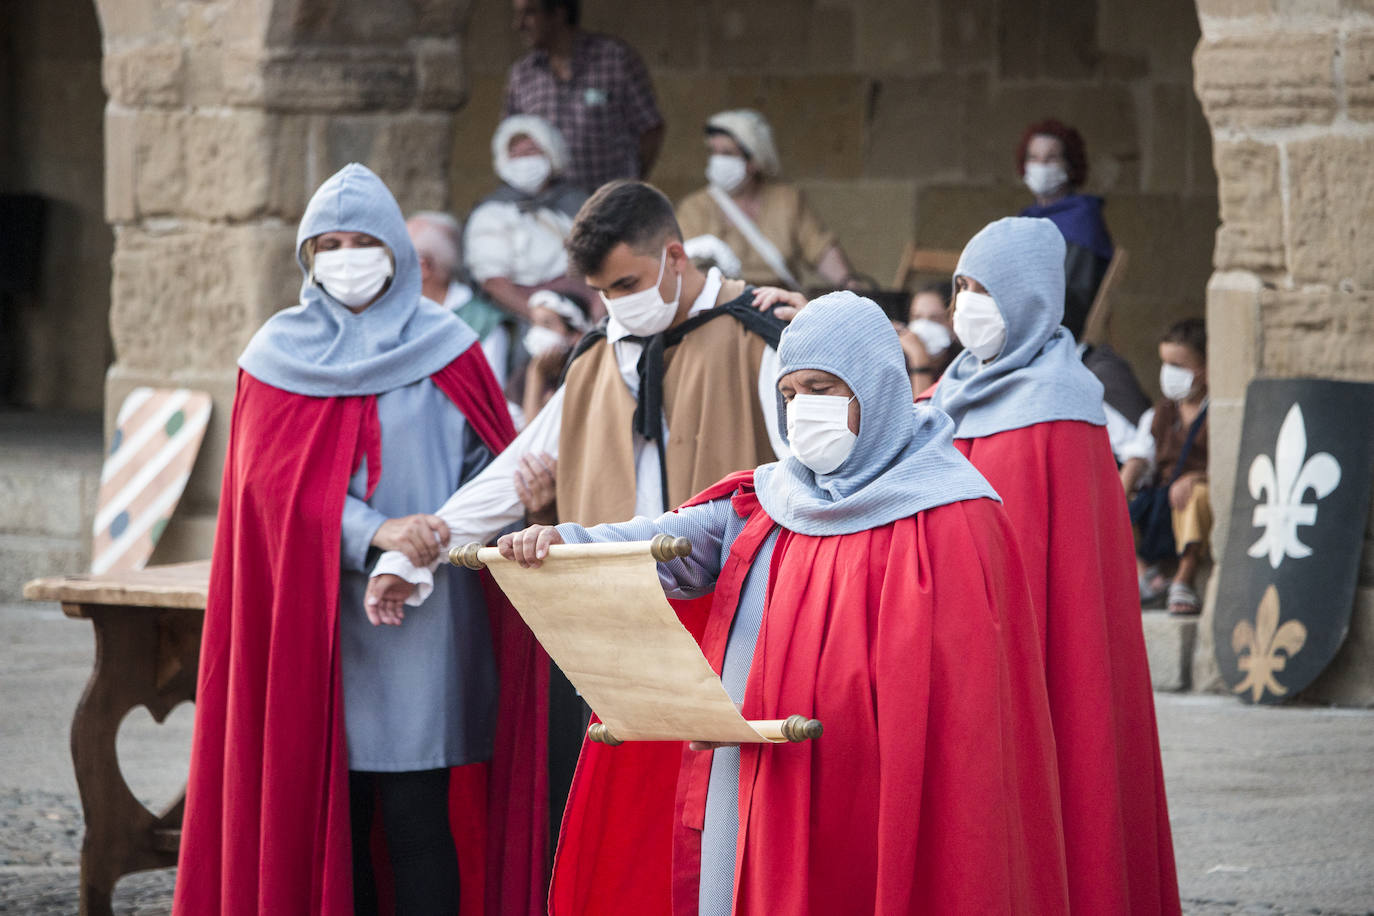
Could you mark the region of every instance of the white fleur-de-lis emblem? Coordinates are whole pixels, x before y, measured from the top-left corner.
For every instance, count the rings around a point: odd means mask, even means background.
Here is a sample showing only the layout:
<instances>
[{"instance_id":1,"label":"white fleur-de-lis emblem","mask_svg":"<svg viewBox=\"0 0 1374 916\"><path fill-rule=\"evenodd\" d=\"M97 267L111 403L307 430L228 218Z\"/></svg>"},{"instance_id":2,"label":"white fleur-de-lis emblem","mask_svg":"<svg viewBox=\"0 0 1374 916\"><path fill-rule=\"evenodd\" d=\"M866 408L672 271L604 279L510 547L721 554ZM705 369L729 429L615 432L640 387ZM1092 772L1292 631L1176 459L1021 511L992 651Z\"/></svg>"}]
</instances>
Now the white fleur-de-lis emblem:
<instances>
[{"instance_id":1,"label":"white fleur-de-lis emblem","mask_svg":"<svg viewBox=\"0 0 1374 916\"><path fill-rule=\"evenodd\" d=\"M1322 452L1304 460L1307 447L1304 419L1299 404L1295 403L1288 412L1280 428L1273 461L1266 455L1258 455L1250 466L1248 484L1251 497L1259 501L1267 492L1267 500L1253 509L1253 526L1264 528L1264 534L1248 549L1248 556L1257 558L1267 555L1272 568L1277 569L1285 557L1304 558L1313 552L1297 536L1297 526L1314 524L1317 516L1317 504L1303 502L1306 491L1310 489L1318 500L1330 494L1342 479L1340 465L1330 453Z\"/></svg>"}]
</instances>

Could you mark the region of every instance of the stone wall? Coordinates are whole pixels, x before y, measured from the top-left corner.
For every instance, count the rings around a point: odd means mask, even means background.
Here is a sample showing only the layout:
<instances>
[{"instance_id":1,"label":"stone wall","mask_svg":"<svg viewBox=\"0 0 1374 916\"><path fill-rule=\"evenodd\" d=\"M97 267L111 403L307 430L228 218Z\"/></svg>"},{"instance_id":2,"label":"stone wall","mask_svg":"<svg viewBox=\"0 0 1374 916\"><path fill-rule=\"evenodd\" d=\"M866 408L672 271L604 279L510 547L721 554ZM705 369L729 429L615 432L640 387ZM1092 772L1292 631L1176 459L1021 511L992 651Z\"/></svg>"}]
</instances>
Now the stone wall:
<instances>
[{"instance_id":1,"label":"stone wall","mask_svg":"<svg viewBox=\"0 0 1374 916\"><path fill-rule=\"evenodd\" d=\"M9 0L0 10L0 191L40 194L45 200L44 243L38 290L19 303L17 329L22 360L14 397L23 406L47 410L99 411L103 401L103 375L113 356L106 318L109 306L112 236L101 209L103 171L100 114L105 101L100 82L101 41L98 23L90 0Z\"/></svg>"},{"instance_id":2,"label":"stone wall","mask_svg":"<svg viewBox=\"0 0 1374 916\"><path fill-rule=\"evenodd\" d=\"M1202 314L1217 215L1210 133L1192 89L1191 54L1200 33L1192 0L1026 0L1014 3L970 0L773 0L751 3L625 4L585 0L584 25L618 35L635 45L649 65L668 127L664 153L651 179L675 199L703 183L702 123L714 110L743 106L759 107L772 121L786 175L802 184L825 219L835 227L859 270L889 284L906 242L958 250L983 224L1031 202L1014 171L1014 149L1022 130L1032 120L1054 115L1076 125L1087 139L1091 164L1089 190L1106 196L1108 224L1132 258L1113 324L1113 340L1133 361L1147 391L1155 391L1158 367L1154 341L1172 319ZM463 211L493 187L489 140L499 115L507 66L524 50L511 28L510 0L475 0L466 43L471 98L458 124L453 157L453 201Z\"/></svg>"},{"instance_id":3,"label":"stone wall","mask_svg":"<svg viewBox=\"0 0 1374 916\"><path fill-rule=\"evenodd\" d=\"M117 359L105 382L107 429L123 397L137 384L183 385L211 391L216 410L192 480L154 561L209 556L235 379L235 358L261 323L275 311L296 301L301 277L293 254L295 229L309 195L330 173L350 161L363 161L384 177L405 209L446 207L448 162L455 113L464 98L458 39L462 0L397 0L383 5L353 0L97 0L104 41L106 213L116 235L109 321Z\"/></svg>"},{"instance_id":4,"label":"stone wall","mask_svg":"<svg viewBox=\"0 0 1374 916\"><path fill-rule=\"evenodd\" d=\"M1254 377L1318 377L1374 382L1374 168L1374 4L1357 0L1199 0L1202 35L1194 57L1196 90L1213 130L1221 218L1207 303L1211 353L1211 480L1219 523L1213 543L1220 551L1227 539L1246 384ZM1313 700L1374 706L1374 545L1368 533L1352 629L1340 656L1306 694ZM1194 683L1216 683L1208 622L1204 620Z\"/></svg>"}]
</instances>

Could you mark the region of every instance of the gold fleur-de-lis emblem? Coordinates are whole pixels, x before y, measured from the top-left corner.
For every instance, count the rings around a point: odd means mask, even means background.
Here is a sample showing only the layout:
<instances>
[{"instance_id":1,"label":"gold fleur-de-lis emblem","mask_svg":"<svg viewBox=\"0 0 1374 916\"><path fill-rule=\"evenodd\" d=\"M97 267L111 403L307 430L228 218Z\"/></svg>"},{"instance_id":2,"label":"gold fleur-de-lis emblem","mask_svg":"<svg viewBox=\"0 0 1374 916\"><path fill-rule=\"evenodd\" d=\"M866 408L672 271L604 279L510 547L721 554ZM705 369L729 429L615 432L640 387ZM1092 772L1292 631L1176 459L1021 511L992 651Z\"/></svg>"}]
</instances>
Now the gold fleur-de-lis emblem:
<instances>
[{"instance_id":1,"label":"gold fleur-de-lis emblem","mask_svg":"<svg viewBox=\"0 0 1374 916\"><path fill-rule=\"evenodd\" d=\"M1236 666L1247 675L1232 691L1236 693L1252 691L1252 702L1258 702L1266 690L1276 696L1284 696L1288 690L1275 679L1275 673L1285 670L1286 662L1302 649L1307 636L1305 626L1297 620L1290 620L1279 625L1280 603L1276 587L1270 584L1259 603L1255 625L1248 620L1242 620L1236 624L1232 634L1232 647L1238 657Z\"/></svg>"},{"instance_id":2,"label":"gold fleur-de-lis emblem","mask_svg":"<svg viewBox=\"0 0 1374 916\"><path fill-rule=\"evenodd\" d=\"M1248 556L1256 558L1267 556L1272 568L1277 569L1285 557L1302 558L1311 555L1312 550L1298 538L1297 527L1314 525L1317 517L1317 504L1303 502L1309 488L1319 500L1330 494L1341 481L1341 467L1333 456L1325 451L1306 458L1307 443L1303 415L1299 404L1294 403L1280 427L1273 459L1263 454L1256 456L1249 469L1248 486L1252 498L1258 500L1267 493L1267 500L1253 509L1253 526L1265 528L1263 534L1248 550Z\"/></svg>"}]
</instances>

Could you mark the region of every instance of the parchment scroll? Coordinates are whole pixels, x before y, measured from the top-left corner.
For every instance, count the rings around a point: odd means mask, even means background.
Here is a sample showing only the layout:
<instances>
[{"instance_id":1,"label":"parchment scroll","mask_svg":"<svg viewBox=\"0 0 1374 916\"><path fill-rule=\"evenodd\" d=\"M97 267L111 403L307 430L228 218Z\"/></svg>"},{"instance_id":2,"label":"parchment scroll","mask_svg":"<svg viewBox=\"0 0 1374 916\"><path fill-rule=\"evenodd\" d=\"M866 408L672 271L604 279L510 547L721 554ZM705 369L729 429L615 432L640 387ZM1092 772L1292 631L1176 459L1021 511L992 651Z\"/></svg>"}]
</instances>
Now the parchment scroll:
<instances>
[{"instance_id":1,"label":"parchment scroll","mask_svg":"<svg viewBox=\"0 0 1374 916\"><path fill-rule=\"evenodd\" d=\"M665 599L652 550L665 559L686 554L687 542L662 536L652 542L553 545L541 567L527 569L500 556L499 550L473 544L451 550L453 564L488 569L539 640L606 727L592 732L593 739L616 743L627 740L690 740L739 743L779 742L817 737L821 724L797 715L785 720L747 721L738 711L715 672Z\"/></svg>"}]
</instances>

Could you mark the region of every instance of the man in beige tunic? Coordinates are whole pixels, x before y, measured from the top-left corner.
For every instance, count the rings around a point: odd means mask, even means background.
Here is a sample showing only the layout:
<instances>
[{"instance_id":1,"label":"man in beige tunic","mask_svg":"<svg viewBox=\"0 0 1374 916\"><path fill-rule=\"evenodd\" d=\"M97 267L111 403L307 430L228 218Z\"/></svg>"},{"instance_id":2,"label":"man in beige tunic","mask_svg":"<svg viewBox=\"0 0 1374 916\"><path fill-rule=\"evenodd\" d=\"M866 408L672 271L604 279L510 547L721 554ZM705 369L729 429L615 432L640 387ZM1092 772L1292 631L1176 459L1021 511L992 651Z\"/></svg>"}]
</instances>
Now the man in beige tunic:
<instances>
[{"instance_id":1,"label":"man in beige tunic","mask_svg":"<svg viewBox=\"0 0 1374 916\"><path fill-rule=\"evenodd\" d=\"M602 297L610 316L575 347L563 383L540 413L484 471L450 497L435 513L450 526L450 544L488 541L526 516L526 506L548 501L541 495L551 489L556 500L549 519L591 525L642 515L655 517L730 473L782 458L789 454L776 429L773 384L777 372L776 345L784 322L755 307L756 291L742 281L725 279L716 268L703 273L688 259L671 203L655 188L640 182L615 182L602 187L579 211L567 243L572 266ZM550 690L550 787L555 831L585 726L580 701L555 669ZM368 596L384 619L425 598L432 584L431 568L415 567L401 553L385 553L374 568Z\"/></svg>"}]
</instances>

